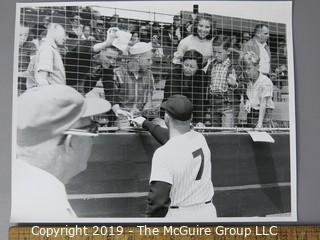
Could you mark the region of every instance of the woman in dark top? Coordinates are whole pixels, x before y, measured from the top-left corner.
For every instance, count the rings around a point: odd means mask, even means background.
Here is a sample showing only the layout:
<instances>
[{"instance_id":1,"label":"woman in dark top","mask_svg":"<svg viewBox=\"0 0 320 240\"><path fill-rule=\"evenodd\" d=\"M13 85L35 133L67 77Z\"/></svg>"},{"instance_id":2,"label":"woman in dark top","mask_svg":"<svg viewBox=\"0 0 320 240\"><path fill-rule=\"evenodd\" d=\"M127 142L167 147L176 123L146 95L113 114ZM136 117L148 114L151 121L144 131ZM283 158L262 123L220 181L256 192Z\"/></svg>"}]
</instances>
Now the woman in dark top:
<instances>
[{"instance_id":1,"label":"woman in dark top","mask_svg":"<svg viewBox=\"0 0 320 240\"><path fill-rule=\"evenodd\" d=\"M204 124L204 117L206 110L206 99L207 79L204 72L202 70L203 56L198 51L194 50L188 50L184 55L182 59L182 64L178 68L172 69L166 82L164 90L164 97L163 101L165 101L172 95L179 94L184 95L189 98L193 105L193 117L192 121L196 124L200 122ZM161 116L164 117L164 112L161 110Z\"/></svg>"}]
</instances>

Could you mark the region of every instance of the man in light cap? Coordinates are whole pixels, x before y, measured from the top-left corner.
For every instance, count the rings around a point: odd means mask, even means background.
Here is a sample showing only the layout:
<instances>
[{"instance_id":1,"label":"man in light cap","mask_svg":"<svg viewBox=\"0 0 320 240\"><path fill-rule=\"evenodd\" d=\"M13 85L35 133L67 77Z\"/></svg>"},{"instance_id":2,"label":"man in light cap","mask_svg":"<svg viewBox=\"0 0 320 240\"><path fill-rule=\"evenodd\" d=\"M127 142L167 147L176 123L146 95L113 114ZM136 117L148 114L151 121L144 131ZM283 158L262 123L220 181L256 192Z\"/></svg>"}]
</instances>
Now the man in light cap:
<instances>
[{"instance_id":1,"label":"man in light cap","mask_svg":"<svg viewBox=\"0 0 320 240\"><path fill-rule=\"evenodd\" d=\"M116 115L119 110L124 110L128 111L132 113L143 110L144 106L152 96L154 88L154 79L151 70L150 70L152 62L152 48L151 44L143 42L139 42L132 46L129 50L128 62L125 66L121 66L114 70L115 76L115 88L118 90L116 95L118 99L113 103L115 103L112 108Z\"/></svg>"},{"instance_id":2,"label":"man in light cap","mask_svg":"<svg viewBox=\"0 0 320 240\"><path fill-rule=\"evenodd\" d=\"M165 102L160 106L165 109L165 122L169 130L169 139L166 144L156 150L153 156L150 180L150 189L148 199L147 216L152 217L164 217L187 220L188 219L203 221L213 221L216 217L216 211L212 201L214 191L211 179L211 152L203 135L190 129L192 113L192 104L184 95L173 95Z\"/></svg>"},{"instance_id":3,"label":"man in light cap","mask_svg":"<svg viewBox=\"0 0 320 240\"><path fill-rule=\"evenodd\" d=\"M13 160L12 197L12 203L11 220L17 222L46 221L69 220L76 216L68 201L64 184L77 174L86 169L92 146L92 137L97 135L97 125L91 120L91 116L109 111L111 107L110 103L104 99L94 98L85 98L73 88L63 85L50 85L29 89L18 98L17 105L17 158Z\"/></svg>"}]
</instances>

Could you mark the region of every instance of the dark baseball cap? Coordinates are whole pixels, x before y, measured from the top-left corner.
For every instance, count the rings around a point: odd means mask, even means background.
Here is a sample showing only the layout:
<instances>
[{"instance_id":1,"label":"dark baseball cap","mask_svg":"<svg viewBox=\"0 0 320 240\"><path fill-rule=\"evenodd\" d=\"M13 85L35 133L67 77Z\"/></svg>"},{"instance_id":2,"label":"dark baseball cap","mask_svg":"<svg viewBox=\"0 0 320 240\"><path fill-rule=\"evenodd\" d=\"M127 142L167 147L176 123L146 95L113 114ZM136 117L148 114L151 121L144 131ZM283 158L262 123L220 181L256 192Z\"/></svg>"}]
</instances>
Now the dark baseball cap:
<instances>
[{"instance_id":1,"label":"dark baseball cap","mask_svg":"<svg viewBox=\"0 0 320 240\"><path fill-rule=\"evenodd\" d=\"M161 108L162 108L173 118L177 120L184 121L190 120L191 118L193 109L191 101L185 96L181 95L172 95L166 101L161 104Z\"/></svg>"}]
</instances>

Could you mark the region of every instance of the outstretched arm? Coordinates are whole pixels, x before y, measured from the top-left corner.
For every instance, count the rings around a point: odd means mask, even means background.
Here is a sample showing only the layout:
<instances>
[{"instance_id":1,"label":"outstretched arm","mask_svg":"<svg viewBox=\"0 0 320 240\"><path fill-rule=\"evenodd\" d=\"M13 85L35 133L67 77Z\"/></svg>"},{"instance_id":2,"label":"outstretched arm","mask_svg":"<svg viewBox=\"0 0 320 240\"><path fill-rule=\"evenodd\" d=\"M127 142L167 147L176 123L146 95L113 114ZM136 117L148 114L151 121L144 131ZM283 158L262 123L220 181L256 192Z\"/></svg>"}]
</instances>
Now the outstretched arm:
<instances>
[{"instance_id":1,"label":"outstretched arm","mask_svg":"<svg viewBox=\"0 0 320 240\"><path fill-rule=\"evenodd\" d=\"M263 98L260 104L259 112L259 116L258 121L256 128L262 128L263 126L263 122L265 115L266 110L266 106L267 98L265 98L267 97Z\"/></svg>"},{"instance_id":2,"label":"outstretched arm","mask_svg":"<svg viewBox=\"0 0 320 240\"><path fill-rule=\"evenodd\" d=\"M119 37L116 35L116 31L118 30L114 30L107 33L107 38L104 42L95 44L92 48L93 52L98 52L108 47L112 46L113 41L117 38Z\"/></svg>"},{"instance_id":3,"label":"outstretched arm","mask_svg":"<svg viewBox=\"0 0 320 240\"><path fill-rule=\"evenodd\" d=\"M141 127L149 131L154 138L162 145L164 145L169 139L169 133L168 129L164 128L159 125L157 125L147 120L143 117L137 117L132 120L135 125L139 127Z\"/></svg>"}]
</instances>

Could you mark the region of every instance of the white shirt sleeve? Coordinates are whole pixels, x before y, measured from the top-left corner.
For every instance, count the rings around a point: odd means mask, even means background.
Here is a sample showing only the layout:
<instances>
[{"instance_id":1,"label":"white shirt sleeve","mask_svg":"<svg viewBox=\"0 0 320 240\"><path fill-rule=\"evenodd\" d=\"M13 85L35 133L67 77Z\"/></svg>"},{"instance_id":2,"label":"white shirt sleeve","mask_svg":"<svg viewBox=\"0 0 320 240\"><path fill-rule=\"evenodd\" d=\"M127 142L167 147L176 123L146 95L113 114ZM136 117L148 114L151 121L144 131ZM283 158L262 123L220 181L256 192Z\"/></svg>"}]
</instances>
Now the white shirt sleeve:
<instances>
[{"instance_id":1,"label":"white shirt sleeve","mask_svg":"<svg viewBox=\"0 0 320 240\"><path fill-rule=\"evenodd\" d=\"M181 40L177 48L177 50L174 54L173 63L177 64L181 64L181 60L184 55L184 54L187 50L187 47L186 38L185 38Z\"/></svg>"},{"instance_id":2,"label":"white shirt sleeve","mask_svg":"<svg viewBox=\"0 0 320 240\"><path fill-rule=\"evenodd\" d=\"M51 73L53 72L53 65L54 57L53 53L50 48L50 46L46 45L47 46L42 46L41 50L40 48L39 50L37 58L36 69L36 73L40 71L43 71Z\"/></svg>"},{"instance_id":3,"label":"white shirt sleeve","mask_svg":"<svg viewBox=\"0 0 320 240\"><path fill-rule=\"evenodd\" d=\"M265 79L265 81L262 86L262 90L261 95L262 98L268 97L272 97L273 93L273 85L270 79Z\"/></svg>"},{"instance_id":4,"label":"white shirt sleeve","mask_svg":"<svg viewBox=\"0 0 320 240\"><path fill-rule=\"evenodd\" d=\"M153 181L159 181L166 182L170 184L173 184L173 177L171 169L167 162L167 158L164 151L161 151L161 148L155 152L152 160L152 164L150 180L149 182L151 183Z\"/></svg>"}]
</instances>

